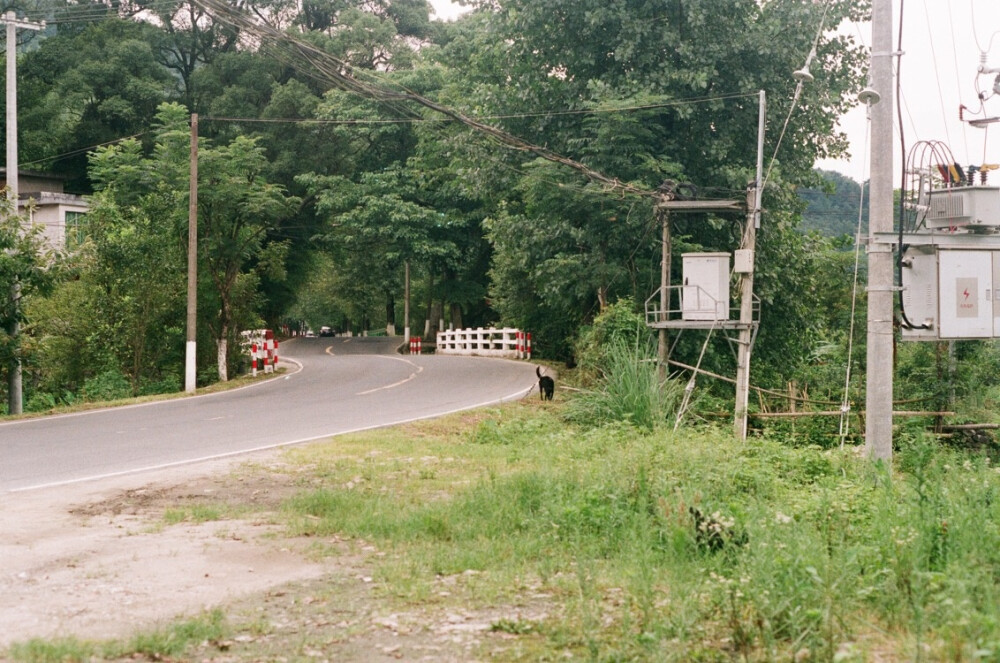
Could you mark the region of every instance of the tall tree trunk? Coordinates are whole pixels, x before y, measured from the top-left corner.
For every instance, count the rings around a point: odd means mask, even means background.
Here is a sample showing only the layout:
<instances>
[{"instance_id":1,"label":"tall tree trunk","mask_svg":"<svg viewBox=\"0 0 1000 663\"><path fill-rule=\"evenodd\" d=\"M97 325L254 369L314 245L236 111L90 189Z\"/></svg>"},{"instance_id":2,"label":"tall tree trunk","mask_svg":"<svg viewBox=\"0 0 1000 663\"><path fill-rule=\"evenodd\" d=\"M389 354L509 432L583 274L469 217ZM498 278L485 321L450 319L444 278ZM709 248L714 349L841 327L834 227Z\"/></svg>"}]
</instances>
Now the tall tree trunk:
<instances>
[{"instance_id":1,"label":"tall tree trunk","mask_svg":"<svg viewBox=\"0 0 1000 663\"><path fill-rule=\"evenodd\" d=\"M394 322L395 318L395 302L392 293L388 292L386 294L386 333L390 336L395 336L395 326Z\"/></svg>"},{"instance_id":2,"label":"tall tree trunk","mask_svg":"<svg viewBox=\"0 0 1000 663\"><path fill-rule=\"evenodd\" d=\"M463 329L462 318L462 312L460 304L451 303L451 322L452 326L456 329Z\"/></svg>"},{"instance_id":3,"label":"tall tree trunk","mask_svg":"<svg viewBox=\"0 0 1000 663\"><path fill-rule=\"evenodd\" d=\"M228 332L228 325L224 323L220 328L220 336L217 340L217 362L219 379L222 383L228 381L227 362L227 358L228 342L227 338Z\"/></svg>"},{"instance_id":4,"label":"tall tree trunk","mask_svg":"<svg viewBox=\"0 0 1000 663\"><path fill-rule=\"evenodd\" d=\"M219 325L217 343L217 362L219 379L222 383L228 381L227 359L229 322L231 314L228 297L229 291L228 289L224 292L220 292L220 298L222 302L219 318Z\"/></svg>"}]
</instances>

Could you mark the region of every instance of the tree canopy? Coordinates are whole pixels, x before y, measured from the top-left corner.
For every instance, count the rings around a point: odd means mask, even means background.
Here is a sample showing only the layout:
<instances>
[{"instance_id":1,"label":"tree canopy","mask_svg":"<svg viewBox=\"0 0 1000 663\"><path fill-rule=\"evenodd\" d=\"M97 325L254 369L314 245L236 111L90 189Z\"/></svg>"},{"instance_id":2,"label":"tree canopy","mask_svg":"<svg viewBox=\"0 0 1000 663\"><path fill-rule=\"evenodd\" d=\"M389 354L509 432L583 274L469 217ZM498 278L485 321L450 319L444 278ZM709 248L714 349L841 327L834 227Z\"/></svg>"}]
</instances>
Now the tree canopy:
<instances>
[{"instance_id":1,"label":"tree canopy","mask_svg":"<svg viewBox=\"0 0 1000 663\"><path fill-rule=\"evenodd\" d=\"M823 324L789 294L789 285L811 283L810 245L798 230L802 206L795 187L816 182L811 164L846 148L834 124L861 85L865 55L852 39L835 31L841 20L863 18L868 3L834 0L822 5L794 0L470 0L471 11L451 23L432 21L423 0L343 0L145 3L140 0L88 9L56 1L29 13L51 24L19 57L24 164L66 175L70 190L92 194L92 249L79 257L85 276L37 305L40 316L68 296L104 299L108 327L129 326L134 347L116 349L97 365L125 376L136 390L176 372L177 351L153 352L139 319L157 320L173 348L181 342L176 291L186 209L187 115L198 112L204 141L200 208L206 223L202 321L218 345L245 324L336 326L361 331L400 324L404 266L410 266L413 291L411 327L433 331L444 318L455 324L509 324L531 329L542 356L570 359L578 331L610 303L626 298L640 305L659 285L659 245L652 200L633 191L654 192L665 180L691 183L701 199L743 199L755 163L759 89L767 93L768 183L760 242L759 294L766 305L761 357L799 357ZM743 216L684 214L674 219L675 252L735 249ZM815 40L814 82L797 92L790 72L801 67ZM153 269L164 270L156 288L127 295ZM237 358L225 349L214 373L223 378ZM721 367L731 361L720 346L709 354ZM595 179L565 166L570 160L603 177ZM775 378L793 368L794 361L774 364Z\"/></svg>"}]
</instances>

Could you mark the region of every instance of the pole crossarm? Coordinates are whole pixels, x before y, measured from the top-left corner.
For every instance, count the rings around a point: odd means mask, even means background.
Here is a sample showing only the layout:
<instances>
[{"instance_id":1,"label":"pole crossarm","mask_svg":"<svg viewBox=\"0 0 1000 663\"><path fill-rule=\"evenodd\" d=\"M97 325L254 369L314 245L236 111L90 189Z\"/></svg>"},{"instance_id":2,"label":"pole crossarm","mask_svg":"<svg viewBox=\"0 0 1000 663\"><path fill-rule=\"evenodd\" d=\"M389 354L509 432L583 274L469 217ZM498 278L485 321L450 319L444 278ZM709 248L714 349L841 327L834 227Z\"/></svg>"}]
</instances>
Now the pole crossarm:
<instances>
[{"instance_id":1,"label":"pole crossarm","mask_svg":"<svg viewBox=\"0 0 1000 663\"><path fill-rule=\"evenodd\" d=\"M33 22L25 20L21 20L17 19L14 11L8 10L4 14L0 20L7 25L12 25L16 29L27 29L37 31L44 29L46 25L45 21L37 22Z\"/></svg>"}]
</instances>

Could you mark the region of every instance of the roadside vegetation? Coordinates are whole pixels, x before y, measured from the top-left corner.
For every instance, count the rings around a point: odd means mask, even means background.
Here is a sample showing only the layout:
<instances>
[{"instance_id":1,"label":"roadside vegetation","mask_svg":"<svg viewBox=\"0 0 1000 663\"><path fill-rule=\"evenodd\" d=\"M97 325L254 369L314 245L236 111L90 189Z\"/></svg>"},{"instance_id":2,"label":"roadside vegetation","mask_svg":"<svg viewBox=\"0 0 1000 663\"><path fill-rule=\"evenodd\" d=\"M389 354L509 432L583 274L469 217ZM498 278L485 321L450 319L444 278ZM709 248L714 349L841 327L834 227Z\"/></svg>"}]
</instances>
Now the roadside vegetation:
<instances>
[{"instance_id":1,"label":"roadside vegetation","mask_svg":"<svg viewBox=\"0 0 1000 663\"><path fill-rule=\"evenodd\" d=\"M423 336L447 325L516 327L533 334L535 358L572 362L577 336L606 307L626 297L637 311L660 284L660 240L652 193L670 185L705 200L743 200L754 173L760 90L767 92L768 127L787 125L788 134L767 133L766 152L772 156L757 255L757 293L769 317L757 342L758 384L779 389L802 369L814 341L839 328L826 307L802 303L843 297L842 242L800 233L802 185L832 189L812 167L817 158L842 154L847 143L833 127L864 84L868 51L835 28L844 20L864 20L868 5L847 0L826 3L667 1L618 6L604 0L465 2L468 12L453 22L433 20L424 0L320 0L316 6L251 0L222 12L215 4L168 1L146 12L121 2L82 6L67 0L28 0L18 18L47 22L46 30L28 34L18 60L21 165L56 177L66 193L83 195L90 212L72 219L57 256L9 210L3 210L0 292L20 286L18 306L0 306L0 403L7 402L8 374L16 358L23 371L23 410L34 413L83 402L179 392L185 359L191 117L199 114L197 382L200 387L237 376L248 368L239 332L262 327L392 333L407 324ZM671 283L681 283L682 252L735 250L744 213L674 215ZM406 99L410 92L515 137L515 149L499 149L491 136ZM290 48L233 16L245 11L252 23L274 14L274 27L310 44ZM789 109L794 72L813 49L815 80L803 89L796 108ZM707 370L731 373L729 351L717 336L703 358ZM815 194L816 214L850 215L850 195L831 200ZM685 337L674 348L678 361L695 363L701 344ZM388 93L368 94L339 78L345 72ZM325 55L323 64L302 58L303 49ZM596 181L567 166L583 163ZM535 159L531 144L555 160Z\"/></svg>"}]
</instances>

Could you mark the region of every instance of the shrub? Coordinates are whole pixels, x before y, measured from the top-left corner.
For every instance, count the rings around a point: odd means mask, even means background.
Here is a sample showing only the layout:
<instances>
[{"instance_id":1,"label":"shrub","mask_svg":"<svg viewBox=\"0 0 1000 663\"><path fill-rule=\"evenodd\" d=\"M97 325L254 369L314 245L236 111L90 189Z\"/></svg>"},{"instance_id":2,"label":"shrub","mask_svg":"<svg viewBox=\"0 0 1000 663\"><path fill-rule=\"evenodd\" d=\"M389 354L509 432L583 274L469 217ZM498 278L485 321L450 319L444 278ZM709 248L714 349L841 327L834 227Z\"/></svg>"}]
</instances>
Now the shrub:
<instances>
[{"instance_id":1,"label":"shrub","mask_svg":"<svg viewBox=\"0 0 1000 663\"><path fill-rule=\"evenodd\" d=\"M107 369L101 373L85 381L83 388L83 396L86 401L109 401L133 397L132 388L130 382L120 371L113 369Z\"/></svg>"},{"instance_id":2,"label":"shrub","mask_svg":"<svg viewBox=\"0 0 1000 663\"><path fill-rule=\"evenodd\" d=\"M605 309L594 321L593 325L583 329L575 346L575 351L578 367L584 380L597 380L602 372L608 370L609 354L613 346L620 345L635 347L648 342L648 330L641 315L635 312L635 303L630 299L622 299Z\"/></svg>"},{"instance_id":3,"label":"shrub","mask_svg":"<svg viewBox=\"0 0 1000 663\"><path fill-rule=\"evenodd\" d=\"M587 425L600 425L613 422L626 422L640 429L652 430L676 415L684 390L681 384L673 380L660 382L653 352L648 343L628 345L621 338L606 346L600 380L594 389L586 391L570 402L566 414L570 421Z\"/></svg>"}]
</instances>

